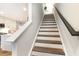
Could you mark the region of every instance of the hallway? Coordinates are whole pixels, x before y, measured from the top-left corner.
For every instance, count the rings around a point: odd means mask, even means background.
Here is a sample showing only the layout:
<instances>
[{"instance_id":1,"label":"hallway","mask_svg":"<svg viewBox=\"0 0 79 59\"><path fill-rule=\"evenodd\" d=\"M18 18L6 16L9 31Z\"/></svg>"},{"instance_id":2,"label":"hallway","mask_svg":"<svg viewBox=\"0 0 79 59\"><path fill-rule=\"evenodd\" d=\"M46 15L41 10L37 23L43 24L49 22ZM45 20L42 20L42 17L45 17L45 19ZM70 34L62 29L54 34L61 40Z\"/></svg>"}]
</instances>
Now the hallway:
<instances>
[{"instance_id":1,"label":"hallway","mask_svg":"<svg viewBox=\"0 0 79 59\"><path fill-rule=\"evenodd\" d=\"M49 14L50 15L45 15L40 27L39 32L37 35L37 37L33 48L32 51L31 55L34 56L58 56L65 55L65 53L64 53L62 44L60 36L59 31L57 27L57 25L53 15Z\"/></svg>"}]
</instances>

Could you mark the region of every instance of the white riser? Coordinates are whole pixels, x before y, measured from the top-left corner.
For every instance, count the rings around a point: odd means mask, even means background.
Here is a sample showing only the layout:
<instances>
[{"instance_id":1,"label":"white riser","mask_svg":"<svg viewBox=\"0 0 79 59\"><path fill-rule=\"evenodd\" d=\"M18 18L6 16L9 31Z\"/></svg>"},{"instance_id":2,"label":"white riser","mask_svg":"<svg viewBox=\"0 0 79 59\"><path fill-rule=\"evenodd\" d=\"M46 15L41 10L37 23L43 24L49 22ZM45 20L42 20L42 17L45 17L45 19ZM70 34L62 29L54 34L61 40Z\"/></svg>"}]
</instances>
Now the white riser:
<instances>
[{"instance_id":1,"label":"white riser","mask_svg":"<svg viewBox=\"0 0 79 59\"><path fill-rule=\"evenodd\" d=\"M52 25L54 26L39 26L42 27L57 27L57 25Z\"/></svg>"},{"instance_id":2,"label":"white riser","mask_svg":"<svg viewBox=\"0 0 79 59\"><path fill-rule=\"evenodd\" d=\"M32 51L32 54L30 55L42 56L62 56L64 55L52 54L40 52Z\"/></svg>"},{"instance_id":3,"label":"white riser","mask_svg":"<svg viewBox=\"0 0 79 59\"><path fill-rule=\"evenodd\" d=\"M60 37L37 37L37 40L46 40L57 41L61 41Z\"/></svg>"},{"instance_id":4,"label":"white riser","mask_svg":"<svg viewBox=\"0 0 79 59\"><path fill-rule=\"evenodd\" d=\"M62 45L57 44L53 44L41 43L35 43L35 46L42 47L51 48L55 48L62 49Z\"/></svg>"},{"instance_id":5,"label":"white riser","mask_svg":"<svg viewBox=\"0 0 79 59\"><path fill-rule=\"evenodd\" d=\"M55 23L41 23L44 24L57 24Z\"/></svg>"},{"instance_id":6,"label":"white riser","mask_svg":"<svg viewBox=\"0 0 79 59\"><path fill-rule=\"evenodd\" d=\"M42 28L39 30L44 31L58 31L58 29L56 28L44 28L46 29Z\"/></svg>"},{"instance_id":7,"label":"white riser","mask_svg":"<svg viewBox=\"0 0 79 59\"><path fill-rule=\"evenodd\" d=\"M40 32L37 34L42 35L59 35L59 32Z\"/></svg>"},{"instance_id":8,"label":"white riser","mask_svg":"<svg viewBox=\"0 0 79 59\"><path fill-rule=\"evenodd\" d=\"M52 23L56 21L42 21L45 22L52 22Z\"/></svg>"}]
</instances>

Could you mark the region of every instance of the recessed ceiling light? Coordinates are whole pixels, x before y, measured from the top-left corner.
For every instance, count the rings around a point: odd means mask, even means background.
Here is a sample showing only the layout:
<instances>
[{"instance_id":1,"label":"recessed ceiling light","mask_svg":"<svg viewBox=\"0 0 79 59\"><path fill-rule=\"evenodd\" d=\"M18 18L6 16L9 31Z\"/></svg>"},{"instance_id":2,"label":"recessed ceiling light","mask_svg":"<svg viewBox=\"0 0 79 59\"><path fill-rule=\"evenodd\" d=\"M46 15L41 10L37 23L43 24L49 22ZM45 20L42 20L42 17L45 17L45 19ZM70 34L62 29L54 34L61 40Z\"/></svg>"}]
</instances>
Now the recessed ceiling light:
<instances>
[{"instance_id":1,"label":"recessed ceiling light","mask_svg":"<svg viewBox=\"0 0 79 59\"><path fill-rule=\"evenodd\" d=\"M3 15L5 13L1 11L0 10L0 15Z\"/></svg>"},{"instance_id":2,"label":"recessed ceiling light","mask_svg":"<svg viewBox=\"0 0 79 59\"><path fill-rule=\"evenodd\" d=\"M26 8L24 8L24 11L26 11Z\"/></svg>"}]
</instances>

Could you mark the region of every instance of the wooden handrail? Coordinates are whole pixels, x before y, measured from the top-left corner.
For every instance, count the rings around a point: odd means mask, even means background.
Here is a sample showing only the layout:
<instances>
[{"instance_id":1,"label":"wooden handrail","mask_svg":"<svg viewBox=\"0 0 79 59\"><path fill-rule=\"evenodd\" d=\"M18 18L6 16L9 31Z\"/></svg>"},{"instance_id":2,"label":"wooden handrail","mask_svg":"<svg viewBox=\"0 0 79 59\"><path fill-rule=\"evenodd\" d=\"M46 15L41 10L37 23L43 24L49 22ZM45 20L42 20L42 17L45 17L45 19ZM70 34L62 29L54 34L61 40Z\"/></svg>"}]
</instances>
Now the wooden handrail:
<instances>
[{"instance_id":1,"label":"wooden handrail","mask_svg":"<svg viewBox=\"0 0 79 59\"><path fill-rule=\"evenodd\" d=\"M68 22L64 17L59 10L55 7L55 9L57 12L59 16L67 28L73 37L74 36L79 36L79 31L75 31L74 29Z\"/></svg>"}]
</instances>

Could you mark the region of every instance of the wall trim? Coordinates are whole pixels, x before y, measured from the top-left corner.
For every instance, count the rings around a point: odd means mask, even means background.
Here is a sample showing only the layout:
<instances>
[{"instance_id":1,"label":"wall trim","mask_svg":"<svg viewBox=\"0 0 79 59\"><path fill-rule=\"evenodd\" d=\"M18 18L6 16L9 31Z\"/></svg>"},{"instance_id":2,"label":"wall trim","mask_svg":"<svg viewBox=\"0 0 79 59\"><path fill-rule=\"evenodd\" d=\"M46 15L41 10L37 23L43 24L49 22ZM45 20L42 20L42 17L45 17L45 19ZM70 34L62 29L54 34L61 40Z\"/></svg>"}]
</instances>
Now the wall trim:
<instances>
[{"instance_id":1,"label":"wall trim","mask_svg":"<svg viewBox=\"0 0 79 59\"><path fill-rule=\"evenodd\" d=\"M65 57L66 56L68 55L66 49L63 39L61 33L58 23L57 25L59 32L62 44L64 49L63 49L65 53ZM55 18L56 24L57 22L57 20ZM55 13L54 16L55 17Z\"/></svg>"},{"instance_id":2,"label":"wall trim","mask_svg":"<svg viewBox=\"0 0 79 59\"><path fill-rule=\"evenodd\" d=\"M59 10L55 7L55 9L57 12L59 16L67 28L69 32L70 32L72 36L79 36L79 31L75 31L73 27L67 22L69 21L66 21L66 20Z\"/></svg>"}]
</instances>

